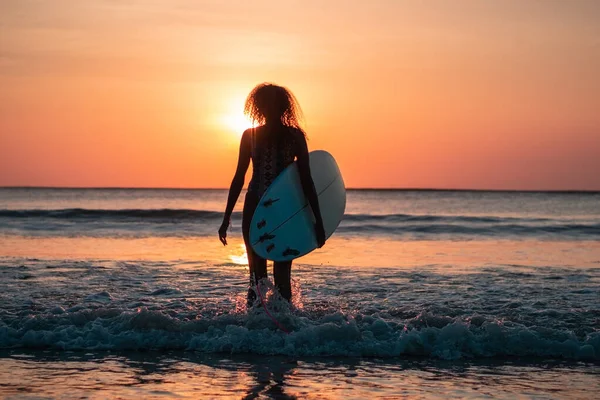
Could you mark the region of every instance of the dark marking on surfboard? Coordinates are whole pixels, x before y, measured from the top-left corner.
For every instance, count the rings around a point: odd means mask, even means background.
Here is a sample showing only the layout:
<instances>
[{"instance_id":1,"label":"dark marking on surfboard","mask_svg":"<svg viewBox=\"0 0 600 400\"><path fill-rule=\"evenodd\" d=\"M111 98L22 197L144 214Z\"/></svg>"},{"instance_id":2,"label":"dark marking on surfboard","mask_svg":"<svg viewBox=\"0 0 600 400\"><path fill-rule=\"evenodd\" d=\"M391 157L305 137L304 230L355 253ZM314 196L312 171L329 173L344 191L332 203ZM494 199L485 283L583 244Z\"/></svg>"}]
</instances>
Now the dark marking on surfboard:
<instances>
[{"instance_id":1,"label":"dark marking on surfboard","mask_svg":"<svg viewBox=\"0 0 600 400\"><path fill-rule=\"evenodd\" d=\"M300 253L298 250L294 249L288 247L282 254L283 256L287 256L291 255L296 256L300 254Z\"/></svg>"},{"instance_id":2,"label":"dark marking on surfboard","mask_svg":"<svg viewBox=\"0 0 600 400\"><path fill-rule=\"evenodd\" d=\"M263 202L263 206L266 207L270 207L274 203L280 200L279 198L274 199L270 198Z\"/></svg>"},{"instance_id":3,"label":"dark marking on surfboard","mask_svg":"<svg viewBox=\"0 0 600 400\"><path fill-rule=\"evenodd\" d=\"M274 249L275 245L276 244L270 244L266 249L267 253L269 253Z\"/></svg>"},{"instance_id":4,"label":"dark marking on surfboard","mask_svg":"<svg viewBox=\"0 0 600 400\"><path fill-rule=\"evenodd\" d=\"M261 243L267 241L265 240L270 240L276 237L274 235L267 233L260 236L259 241Z\"/></svg>"},{"instance_id":5,"label":"dark marking on surfboard","mask_svg":"<svg viewBox=\"0 0 600 400\"><path fill-rule=\"evenodd\" d=\"M261 221L257 223L257 227L258 229L262 229L266 224L266 221L267 220L263 219Z\"/></svg>"}]
</instances>

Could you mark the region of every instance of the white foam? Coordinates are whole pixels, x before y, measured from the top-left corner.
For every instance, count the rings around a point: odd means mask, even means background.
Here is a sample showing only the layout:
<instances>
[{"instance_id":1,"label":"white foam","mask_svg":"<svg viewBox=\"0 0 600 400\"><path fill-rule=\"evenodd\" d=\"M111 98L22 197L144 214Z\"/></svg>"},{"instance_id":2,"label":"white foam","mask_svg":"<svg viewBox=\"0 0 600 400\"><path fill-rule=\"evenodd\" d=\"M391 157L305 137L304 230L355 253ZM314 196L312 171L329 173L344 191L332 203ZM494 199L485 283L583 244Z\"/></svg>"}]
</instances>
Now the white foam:
<instances>
[{"instance_id":1,"label":"white foam","mask_svg":"<svg viewBox=\"0 0 600 400\"><path fill-rule=\"evenodd\" d=\"M36 278L25 281L15 278L10 260L0 264L0 290L3 306L0 310L0 348L47 348L77 350L126 350L185 349L189 351L267 354L298 356L357 356L380 357L418 356L446 359L517 356L534 356L580 360L600 360L600 333L594 323L594 315L600 307L593 289L600 274L595 270L585 270L586 279L576 279L573 272L554 268L507 274L506 268L486 268L468 275L458 275L396 269L356 270L350 278L347 271L332 267L308 268L296 267L295 302L292 306L273 293L271 283L266 284L262 293L271 314L290 334L284 333L260 306L245 310L246 271L232 267L201 267L202 275L183 274L176 264L152 263L77 262L33 260L22 261ZM572 277L561 280L543 278L558 275ZM61 279L46 279L44 275L54 278L59 270Z\"/></svg>"}]
</instances>

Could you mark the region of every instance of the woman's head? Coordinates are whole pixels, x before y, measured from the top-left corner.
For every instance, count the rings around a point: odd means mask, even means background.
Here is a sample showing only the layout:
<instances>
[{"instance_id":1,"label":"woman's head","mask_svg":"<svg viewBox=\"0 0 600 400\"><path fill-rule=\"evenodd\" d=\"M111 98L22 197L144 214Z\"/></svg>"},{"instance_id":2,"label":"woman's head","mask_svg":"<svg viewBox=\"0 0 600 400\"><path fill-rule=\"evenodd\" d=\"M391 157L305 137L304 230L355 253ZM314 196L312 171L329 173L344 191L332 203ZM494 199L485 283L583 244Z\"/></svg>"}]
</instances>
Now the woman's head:
<instances>
[{"instance_id":1,"label":"woman's head","mask_svg":"<svg viewBox=\"0 0 600 400\"><path fill-rule=\"evenodd\" d=\"M302 117L302 111L295 97L287 88L269 83L263 83L258 85L251 91L246 100L244 112L254 123L261 124L280 122L285 125L295 127L300 129L300 120Z\"/></svg>"}]
</instances>

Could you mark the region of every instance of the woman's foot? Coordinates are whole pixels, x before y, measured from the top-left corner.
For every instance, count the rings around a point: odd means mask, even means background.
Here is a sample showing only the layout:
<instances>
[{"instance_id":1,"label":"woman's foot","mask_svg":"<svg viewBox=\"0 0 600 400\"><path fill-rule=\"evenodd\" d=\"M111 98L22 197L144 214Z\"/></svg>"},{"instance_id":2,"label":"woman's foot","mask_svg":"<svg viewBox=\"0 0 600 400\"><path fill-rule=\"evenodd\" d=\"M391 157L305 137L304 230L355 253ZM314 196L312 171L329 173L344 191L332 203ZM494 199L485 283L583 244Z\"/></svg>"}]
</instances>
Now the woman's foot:
<instances>
[{"instance_id":1,"label":"woman's foot","mask_svg":"<svg viewBox=\"0 0 600 400\"><path fill-rule=\"evenodd\" d=\"M284 285L276 286L277 289L282 298L286 300L290 303L291 303L292 294L291 285Z\"/></svg>"}]
</instances>

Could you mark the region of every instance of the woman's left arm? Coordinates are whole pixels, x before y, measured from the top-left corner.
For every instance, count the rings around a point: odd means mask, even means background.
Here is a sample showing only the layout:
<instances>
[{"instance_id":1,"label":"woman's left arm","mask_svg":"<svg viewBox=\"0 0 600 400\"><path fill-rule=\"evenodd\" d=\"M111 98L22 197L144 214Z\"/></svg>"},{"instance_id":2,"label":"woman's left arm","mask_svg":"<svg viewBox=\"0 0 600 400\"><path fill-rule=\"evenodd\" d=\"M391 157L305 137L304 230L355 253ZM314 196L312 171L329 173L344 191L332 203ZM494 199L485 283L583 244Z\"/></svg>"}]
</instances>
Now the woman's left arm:
<instances>
[{"instance_id":1,"label":"woman's left arm","mask_svg":"<svg viewBox=\"0 0 600 400\"><path fill-rule=\"evenodd\" d=\"M238 199L244 184L246 174L251 158L251 136L252 132L250 130L246 130L243 134L240 144L238 162L236 171L230 186L226 209L224 215L222 224L218 231L220 240L224 245L228 245L226 238L231 216L235 205Z\"/></svg>"}]
</instances>

